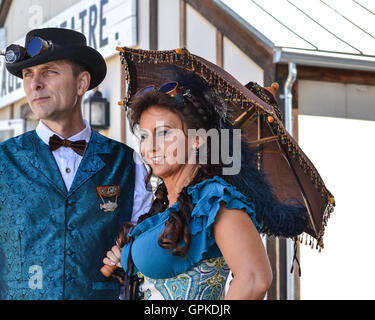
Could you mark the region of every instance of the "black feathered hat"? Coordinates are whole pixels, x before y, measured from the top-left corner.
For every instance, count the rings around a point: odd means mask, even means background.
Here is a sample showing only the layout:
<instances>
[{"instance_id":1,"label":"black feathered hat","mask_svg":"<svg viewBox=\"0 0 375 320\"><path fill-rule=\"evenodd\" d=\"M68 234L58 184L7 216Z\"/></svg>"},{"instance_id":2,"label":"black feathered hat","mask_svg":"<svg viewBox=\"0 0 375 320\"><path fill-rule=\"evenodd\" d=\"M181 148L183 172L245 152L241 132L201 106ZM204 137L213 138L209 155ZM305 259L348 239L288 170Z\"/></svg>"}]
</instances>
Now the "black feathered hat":
<instances>
[{"instance_id":1,"label":"black feathered hat","mask_svg":"<svg viewBox=\"0 0 375 320\"><path fill-rule=\"evenodd\" d=\"M51 46L45 51L32 57L26 57L25 59L12 63L6 63L7 70L12 74L22 79L22 69L46 63L52 61L68 59L79 63L86 67L91 76L90 89L94 88L102 82L106 75L107 70L105 61L101 54L96 50L88 46L87 45L86 37L81 33L73 30L60 28L43 28L41 29L34 29L27 33L25 40L25 49L33 38L38 37L51 43Z\"/></svg>"}]
</instances>

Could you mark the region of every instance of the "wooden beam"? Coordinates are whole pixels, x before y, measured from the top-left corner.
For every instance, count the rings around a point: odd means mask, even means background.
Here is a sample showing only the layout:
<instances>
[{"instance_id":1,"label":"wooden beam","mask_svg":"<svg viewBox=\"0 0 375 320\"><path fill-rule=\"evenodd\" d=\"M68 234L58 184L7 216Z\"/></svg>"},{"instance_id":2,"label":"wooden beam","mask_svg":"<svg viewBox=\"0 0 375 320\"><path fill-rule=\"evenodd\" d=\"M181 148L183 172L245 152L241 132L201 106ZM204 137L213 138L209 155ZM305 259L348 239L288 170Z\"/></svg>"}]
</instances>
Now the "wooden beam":
<instances>
[{"instance_id":1,"label":"wooden beam","mask_svg":"<svg viewBox=\"0 0 375 320\"><path fill-rule=\"evenodd\" d=\"M221 67L223 67L223 62L224 64L223 58L224 54L223 49L223 34L218 30L216 30L216 64Z\"/></svg>"},{"instance_id":2,"label":"wooden beam","mask_svg":"<svg viewBox=\"0 0 375 320\"><path fill-rule=\"evenodd\" d=\"M179 44L180 48L185 48L186 46L186 1L184 0L180 0L180 25L179 40Z\"/></svg>"},{"instance_id":3,"label":"wooden beam","mask_svg":"<svg viewBox=\"0 0 375 320\"><path fill-rule=\"evenodd\" d=\"M9 111L9 119L14 119L14 104L13 102L10 106Z\"/></svg>"},{"instance_id":4,"label":"wooden beam","mask_svg":"<svg viewBox=\"0 0 375 320\"><path fill-rule=\"evenodd\" d=\"M158 0L150 0L150 46L150 50L157 50L158 48Z\"/></svg>"},{"instance_id":5,"label":"wooden beam","mask_svg":"<svg viewBox=\"0 0 375 320\"><path fill-rule=\"evenodd\" d=\"M278 248L279 270L279 275L278 280L279 290L278 295L279 293L279 300L287 300L287 276L290 271L291 270L287 270L286 257L286 247L287 243L285 238L279 238L278 240L279 244Z\"/></svg>"},{"instance_id":6,"label":"wooden beam","mask_svg":"<svg viewBox=\"0 0 375 320\"><path fill-rule=\"evenodd\" d=\"M12 4L12 0L3 0L0 7L0 28L4 27L5 21L11 5Z\"/></svg>"},{"instance_id":7,"label":"wooden beam","mask_svg":"<svg viewBox=\"0 0 375 320\"><path fill-rule=\"evenodd\" d=\"M310 66L297 65L297 80L308 80L323 81L345 83L351 84L368 85L375 85L375 72L354 70L331 68L318 67ZM288 72L288 68L287 64L279 64L277 68L278 72L277 73L279 77L286 77Z\"/></svg>"},{"instance_id":8,"label":"wooden beam","mask_svg":"<svg viewBox=\"0 0 375 320\"><path fill-rule=\"evenodd\" d=\"M121 123L120 124L121 136L120 138L122 143L125 143L126 141L126 116L125 107L120 105L116 107L122 108L121 109L121 115L120 113L121 120L120 118ZM120 64L121 73L120 78L120 88L121 99L124 99L125 95L125 72L124 68L122 64Z\"/></svg>"},{"instance_id":9,"label":"wooden beam","mask_svg":"<svg viewBox=\"0 0 375 320\"><path fill-rule=\"evenodd\" d=\"M277 238L267 238L266 247L267 253L270 263L273 276L273 279L270 287L267 293L267 299L270 300L279 300L280 298L280 280L279 282L280 274L280 270L279 247L279 239Z\"/></svg>"}]
</instances>

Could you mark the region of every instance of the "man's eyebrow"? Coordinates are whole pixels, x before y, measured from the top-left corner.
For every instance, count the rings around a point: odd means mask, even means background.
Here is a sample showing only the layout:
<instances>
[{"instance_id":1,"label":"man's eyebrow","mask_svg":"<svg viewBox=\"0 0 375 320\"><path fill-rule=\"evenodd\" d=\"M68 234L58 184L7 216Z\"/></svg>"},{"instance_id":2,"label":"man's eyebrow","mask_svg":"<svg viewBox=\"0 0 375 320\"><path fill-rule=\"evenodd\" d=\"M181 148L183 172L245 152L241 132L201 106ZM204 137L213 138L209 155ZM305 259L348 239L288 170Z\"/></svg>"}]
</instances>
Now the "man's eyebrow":
<instances>
[{"instance_id":1,"label":"man's eyebrow","mask_svg":"<svg viewBox=\"0 0 375 320\"><path fill-rule=\"evenodd\" d=\"M41 65L40 69L46 69L52 67L58 67L58 64L55 64L49 63L48 62L46 63L42 66ZM22 69L22 72L26 71L30 71L33 70L29 67L30 68L26 68Z\"/></svg>"},{"instance_id":2,"label":"man's eyebrow","mask_svg":"<svg viewBox=\"0 0 375 320\"><path fill-rule=\"evenodd\" d=\"M52 67L57 67L60 65L56 64L50 63L46 63L40 68L43 69L44 69Z\"/></svg>"}]
</instances>

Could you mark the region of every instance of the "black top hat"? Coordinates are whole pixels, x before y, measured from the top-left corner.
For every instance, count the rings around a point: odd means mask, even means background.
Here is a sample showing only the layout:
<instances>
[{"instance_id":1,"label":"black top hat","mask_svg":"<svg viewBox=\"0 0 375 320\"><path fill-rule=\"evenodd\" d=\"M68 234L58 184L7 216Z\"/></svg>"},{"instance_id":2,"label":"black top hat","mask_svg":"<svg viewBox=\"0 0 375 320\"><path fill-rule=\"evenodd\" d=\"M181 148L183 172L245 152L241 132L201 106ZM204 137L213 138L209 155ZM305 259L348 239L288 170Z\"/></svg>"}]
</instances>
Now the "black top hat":
<instances>
[{"instance_id":1,"label":"black top hat","mask_svg":"<svg viewBox=\"0 0 375 320\"><path fill-rule=\"evenodd\" d=\"M25 41L25 48L34 37L39 37L47 41L52 42L52 46L45 51L39 54L14 63L6 63L7 70L12 74L23 79L22 73L22 69L53 61L66 59L78 62L87 68L87 70L91 75L90 89L94 88L100 84L105 77L107 70L105 60L99 52L87 45L86 37L82 33L68 29L56 28L45 28L41 29L34 29L27 33Z\"/></svg>"}]
</instances>

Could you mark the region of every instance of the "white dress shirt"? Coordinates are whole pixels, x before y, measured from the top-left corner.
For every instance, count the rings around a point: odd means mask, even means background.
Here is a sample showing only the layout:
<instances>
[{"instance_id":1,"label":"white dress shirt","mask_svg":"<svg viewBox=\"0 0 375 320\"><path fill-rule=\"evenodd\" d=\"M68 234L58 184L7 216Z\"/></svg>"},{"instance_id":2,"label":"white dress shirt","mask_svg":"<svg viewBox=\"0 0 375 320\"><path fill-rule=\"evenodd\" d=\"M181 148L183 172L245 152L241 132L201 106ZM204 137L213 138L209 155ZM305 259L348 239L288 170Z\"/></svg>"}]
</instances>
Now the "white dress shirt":
<instances>
[{"instance_id":1,"label":"white dress shirt","mask_svg":"<svg viewBox=\"0 0 375 320\"><path fill-rule=\"evenodd\" d=\"M152 192L148 191L145 186L145 178L147 174L147 171L141 157L134 151L136 155L135 157L136 161L135 172L135 183L133 199L133 206L131 222L135 224L139 216L149 211L153 199ZM73 149L62 146L52 152L61 174L67 189L69 191L80 164L83 157L76 153ZM50 137L55 134L62 139L65 139L50 129L41 121L40 121L36 129L37 134L42 141L48 145ZM71 141L85 140L88 144L91 136L91 128L86 120L84 120L85 128L81 131L73 136L68 138Z\"/></svg>"}]
</instances>

